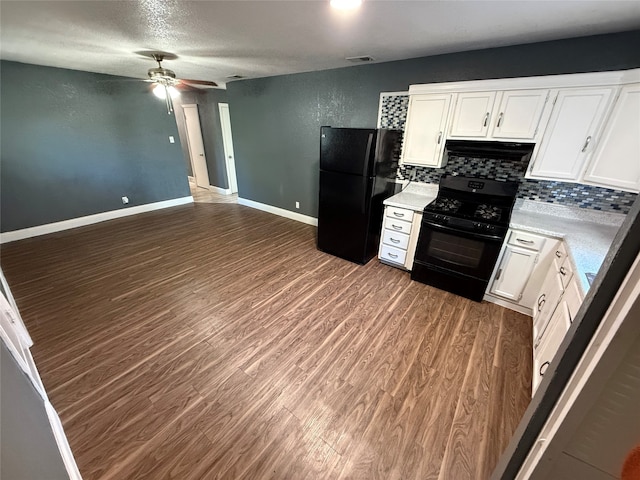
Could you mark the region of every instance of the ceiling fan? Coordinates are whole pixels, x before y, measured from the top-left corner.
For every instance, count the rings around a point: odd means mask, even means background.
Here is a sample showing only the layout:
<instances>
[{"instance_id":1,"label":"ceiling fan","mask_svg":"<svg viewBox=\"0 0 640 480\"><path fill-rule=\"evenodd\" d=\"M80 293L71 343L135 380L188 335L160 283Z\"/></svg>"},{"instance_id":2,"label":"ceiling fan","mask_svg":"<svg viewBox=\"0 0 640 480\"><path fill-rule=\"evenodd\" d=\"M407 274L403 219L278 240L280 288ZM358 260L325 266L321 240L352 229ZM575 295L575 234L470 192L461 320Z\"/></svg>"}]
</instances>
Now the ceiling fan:
<instances>
[{"instance_id":1,"label":"ceiling fan","mask_svg":"<svg viewBox=\"0 0 640 480\"><path fill-rule=\"evenodd\" d=\"M158 67L149 69L147 82L154 83L153 92L157 97L166 101L168 114L173 113L172 99L180 95L179 89L197 90L208 87L216 87L217 83L210 81L186 79L178 79L172 70L164 68L161 63L167 55L159 53L152 53L150 56L158 63Z\"/></svg>"}]
</instances>

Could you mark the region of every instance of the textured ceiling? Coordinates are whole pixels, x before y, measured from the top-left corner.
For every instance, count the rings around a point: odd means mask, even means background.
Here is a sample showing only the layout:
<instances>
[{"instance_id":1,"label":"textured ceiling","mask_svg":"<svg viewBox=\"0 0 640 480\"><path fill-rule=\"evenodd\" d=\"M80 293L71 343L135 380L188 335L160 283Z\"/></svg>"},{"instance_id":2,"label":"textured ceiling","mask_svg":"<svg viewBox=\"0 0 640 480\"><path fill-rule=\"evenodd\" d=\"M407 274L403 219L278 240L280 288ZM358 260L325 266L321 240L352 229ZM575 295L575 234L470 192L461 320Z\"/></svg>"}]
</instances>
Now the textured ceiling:
<instances>
[{"instance_id":1,"label":"textured ceiling","mask_svg":"<svg viewBox=\"0 0 640 480\"><path fill-rule=\"evenodd\" d=\"M164 66L173 69L179 77L215 81L224 85L227 76L235 74L257 77L349 66L344 57L370 55L380 62L444 53L628 30L640 28L640 1L463 1L365 1L358 11L346 13L331 9L328 1L202 1L192 2L172 0L104 1L2 1L0 5L1 59L132 77L144 77L153 62L135 52L156 50L174 53L178 58L166 62Z\"/></svg>"}]
</instances>

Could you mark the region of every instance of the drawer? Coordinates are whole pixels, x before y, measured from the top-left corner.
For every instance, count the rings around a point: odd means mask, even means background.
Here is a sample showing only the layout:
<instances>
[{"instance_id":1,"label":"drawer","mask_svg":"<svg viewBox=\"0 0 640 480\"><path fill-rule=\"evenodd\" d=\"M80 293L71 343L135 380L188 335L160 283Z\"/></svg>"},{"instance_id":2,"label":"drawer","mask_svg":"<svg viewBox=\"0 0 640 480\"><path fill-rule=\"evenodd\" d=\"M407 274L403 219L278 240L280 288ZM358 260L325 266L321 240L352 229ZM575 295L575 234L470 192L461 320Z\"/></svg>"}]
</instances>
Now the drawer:
<instances>
[{"instance_id":1,"label":"drawer","mask_svg":"<svg viewBox=\"0 0 640 480\"><path fill-rule=\"evenodd\" d=\"M567 257L567 251L564 242L560 242L558 246L554 252L554 260L555 270L558 271Z\"/></svg>"},{"instance_id":2,"label":"drawer","mask_svg":"<svg viewBox=\"0 0 640 480\"><path fill-rule=\"evenodd\" d=\"M412 221L414 213L413 210L410 210L391 206L387 206L385 210L386 216L397 219L404 220L410 222Z\"/></svg>"},{"instance_id":3,"label":"drawer","mask_svg":"<svg viewBox=\"0 0 640 480\"><path fill-rule=\"evenodd\" d=\"M384 229L383 232L383 243L397 248L406 250L407 248L410 236L406 234L400 233L393 230Z\"/></svg>"},{"instance_id":4,"label":"drawer","mask_svg":"<svg viewBox=\"0 0 640 480\"><path fill-rule=\"evenodd\" d=\"M411 231L412 223L403 220L395 219L397 218L386 217L385 219L384 228L392 231L404 233L409 234Z\"/></svg>"},{"instance_id":5,"label":"drawer","mask_svg":"<svg viewBox=\"0 0 640 480\"><path fill-rule=\"evenodd\" d=\"M566 256L559 270L558 270L562 283L563 288L566 289L569 283L573 277L573 267L570 260L569 256Z\"/></svg>"},{"instance_id":6,"label":"drawer","mask_svg":"<svg viewBox=\"0 0 640 480\"><path fill-rule=\"evenodd\" d=\"M396 263L403 266L406 258L407 251L383 244L380 253L379 258L389 262Z\"/></svg>"},{"instance_id":7,"label":"drawer","mask_svg":"<svg viewBox=\"0 0 640 480\"><path fill-rule=\"evenodd\" d=\"M508 244L512 245L526 248L537 251L541 250L545 242L546 238L541 236L525 232L511 230L509 235Z\"/></svg>"}]
</instances>

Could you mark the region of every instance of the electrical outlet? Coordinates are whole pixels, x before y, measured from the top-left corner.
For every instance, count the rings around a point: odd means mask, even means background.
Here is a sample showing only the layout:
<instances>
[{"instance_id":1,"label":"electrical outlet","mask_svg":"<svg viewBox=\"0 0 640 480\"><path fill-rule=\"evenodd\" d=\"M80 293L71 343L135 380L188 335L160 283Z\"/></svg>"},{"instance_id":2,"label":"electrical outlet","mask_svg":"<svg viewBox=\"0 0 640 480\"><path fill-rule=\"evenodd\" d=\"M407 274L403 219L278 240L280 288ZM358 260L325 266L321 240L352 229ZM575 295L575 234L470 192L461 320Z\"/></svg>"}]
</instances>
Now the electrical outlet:
<instances>
[{"instance_id":1,"label":"electrical outlet","mask_svg":"<svg viewBox=\"0 0 640 480\"><path fill-rule=\"evenodd\" d=\"M129 202L129 198L127 196L123 196L121 197L122 199L122 203L124 204L128 204Z\"/></svg>"},{"instance_id":2,"label":"electrical outlet","mask_svg":"<svg viewBox=\"0 0 640 480\"><path fill-rule=\"evenodd\" d=\"M300 208L300 204L299 201L296 201L295 204L295 208L298 209Z\"/></svg>"},{"instance_id":3,"label":"electrical outlet","mask_svg":"<svg viewBox=\"0 0 640 480\"><path fill-rule=\"evenodd\" d=\"M171 144L175 143L175 141L174 136L169 135L171 136L169 136L169 141Z\"/></svg>"}]
</instances>

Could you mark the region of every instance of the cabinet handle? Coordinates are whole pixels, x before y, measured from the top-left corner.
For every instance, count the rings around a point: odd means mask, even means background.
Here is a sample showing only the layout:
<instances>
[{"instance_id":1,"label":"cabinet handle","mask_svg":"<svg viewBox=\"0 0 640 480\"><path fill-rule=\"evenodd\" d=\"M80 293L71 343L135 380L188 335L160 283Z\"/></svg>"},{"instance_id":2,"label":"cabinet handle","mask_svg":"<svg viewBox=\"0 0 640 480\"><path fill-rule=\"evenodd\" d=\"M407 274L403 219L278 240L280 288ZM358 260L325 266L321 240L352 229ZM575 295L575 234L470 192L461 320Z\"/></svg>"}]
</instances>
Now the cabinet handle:
<instances>
[{"instance_id":1,"label":"cabinet handle","mask_svg":"<svg viewBox=\"0 0 640 480\"><path fill-rule=\"evenodd\" d=\"M487 126L490 115L490 114L491 113L487 112L484 119L483 126L484 127L486 127Z\"/></svg>"},{"instance_id":2,"label":"cabinet handle","mask_svg":"<svg viewBox=\"0 0 640 480\"><path fill-rule=\"evenodd\" d=\"M539 298L537 303L538 307L538 312L540 312L543 306L546 301L546 294L542 294Z\"/></svg>"},{"instance_id":3,"label":"cabinet handle","mask_svg":"<svg viewBox=\"0 0 640 480\"><path fill-rule=\"evenodd\" d=\"M588 136L581 151L581 152L585 152L592 138L591 136Z\"/></svg>"},{"instance_id":4,"label":"cabinet handle","mask_svg":"<svg viewBox=\"0 0 640 480\"><path fill-rule=\"evenodd\" d=\"M495 276L495 281L499 280L500 277L502 272L502 268L500 268L497 273L496 278Z\"/></svg>"},{"instance_id":5,"label":"cabinet handle","mask_svg":"<svg viewBox=\"0 0 640 480\"><path fill-rule=\"evenodd\" d=\"M401 218L405 216L405 214L397 212L393 212L394 216Z\"/></svg>"},{"instance_id":6,"label":"cabinet handle","mask_svg":"<svg viewBox=\"0 0 640 480\"><path fill-rule=\"evenodd\" d=\"M539 372L540 374L540 376L544 376L548 367L550 363L548 360L541 365Z\"/></svg>"},{"instance_id":7,"label":"cabinet handle","mask_svg":"<svg viewBox=\"0 0 640 480\"><path fill-rule=\"evenodd\" d=\"M389 252L386 254L391 258L395 259L399 257L398 256L397 254L393 254Z\"/></svg>"},{"instance_id":8,"label":"cabinet handle","mask_svg":"<svg viewBox=\"0 0 640 480\"><path fill-rule=\"evenodd\" d=\"M565 268L563 267L561 267L559 272L560 272L561 275L566 276L567 273Z\"/></svg>"},{"instance_id":9,"label":"cabinet handle","mask_svg":"<svg viewBox=\"0 0 640 480\"><path fill-rule=\"evenodd\" d=\"M500 128L504 115L504 114L502 111L499 116L499 117L496 127Z\"/></svg>"},{"instance_id":10,"label":"cabinet handle","mask_svg":"<svg viewBox=\"0 0 640 480\"><path fill-rule=\"evenodd\" d=\"M438 135L437 144L439 145L441 142L442 135L442 131L440 131Z\"/></svg>"},{"instance_id":11,"label":"cabinet handle","mask_svg":"<svg viewBox=\"0 0 640 480\"><path fill-rule=\"evenodd\" d=\"M398 226L394 224L390 225L396 230L402 230L402 226Z\"/></svg>"},{"instance_id":12,"label":"cabinet handle","mask_svg":"<svg viewBox=\"0 0 640 480\"><path fill-rule=\"evenodd\" d=\"M557 258L562 258L562 253L560 251L556 251L555 254Z\"/></svg>"},{"instance_id":13,"label":"cabinet handle","mask_svg":"<svg viewBox=\"0 0 640 480\"><path fill-rule=\"evenodd\" d=\"M400 242L400 240L399 239L395 239L391 237L390 236L390 241L395 244L401 243Z\"/></svg>"},{"instance_id":14,"label":"cabinet handle","mask_svg":"<svg viewBox=\"0 0 640 480\"><path fill-rule=\"evenodd\" d=\"M534 241L530 240L520 239L521 238L516 238L517 241L521 243L528 244L526 245L534 244Z\"/></svg>"}]
</instances>

